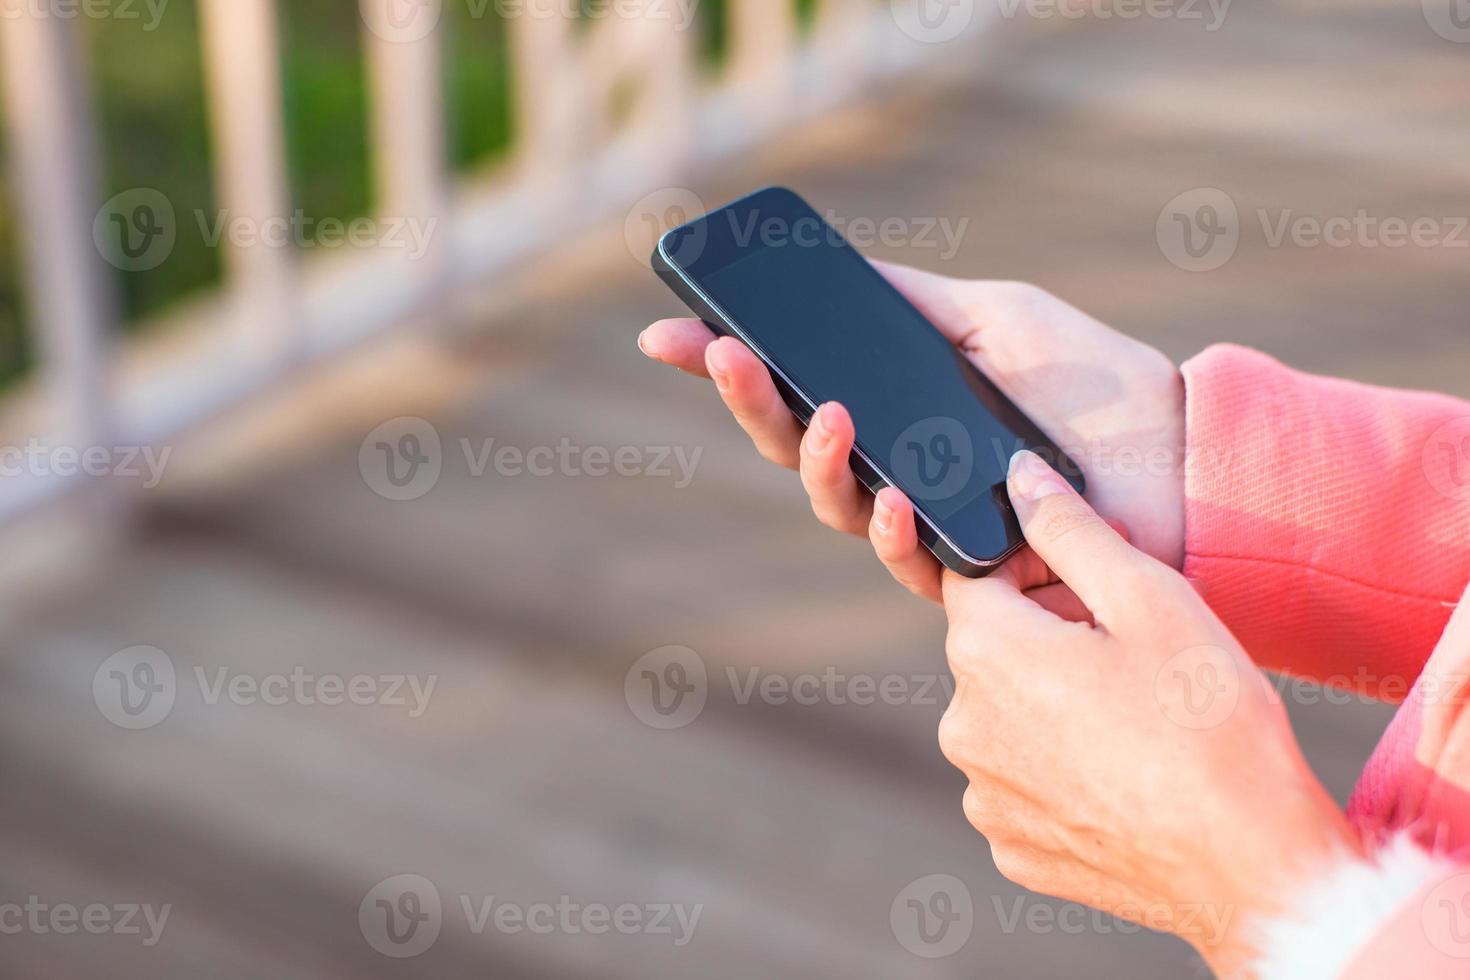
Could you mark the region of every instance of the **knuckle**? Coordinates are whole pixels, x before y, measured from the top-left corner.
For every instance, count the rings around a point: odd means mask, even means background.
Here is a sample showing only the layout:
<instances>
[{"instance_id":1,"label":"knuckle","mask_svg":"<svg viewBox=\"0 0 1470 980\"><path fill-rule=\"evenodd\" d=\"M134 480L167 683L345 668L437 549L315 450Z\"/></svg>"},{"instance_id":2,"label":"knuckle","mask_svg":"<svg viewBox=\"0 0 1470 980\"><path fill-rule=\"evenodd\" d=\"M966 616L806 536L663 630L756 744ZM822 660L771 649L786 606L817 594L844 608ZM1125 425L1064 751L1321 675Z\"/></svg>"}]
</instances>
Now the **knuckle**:
<instances>
[{"instance_id":1,"label":"knuckle","mask_svg":"<svg viewBox=\"0 0 1470 980\"><path fill-rule=\"evenodd\" d=\"M978 784L972 781L962 797L962 806L965 817L974 828L983 834L995 824L995 807L992 797L980 789Z\"/></svg>"},{"instance_id":2,"label":"knuckle","mask_svg":"<svg viewBox=\"0 0 1470 980\"><path fill-rule=\"evenodd\" d=\"M1003 842L992 841L992 857L996 867L1002 876L1013 883L1024 887L1038 879L1035 859L1026 848L1009 845Z\"/></svg>"},{"instance_id":3,"label":"knuckle","mask_svg":"<svg viewBox=\"0 0 1470 980\"><path fill-rule=\"evenodd\" d=\"M1044 500L1030 530L1037 539L1055 544L1084 535L1097 525L1098 519L1091 513L1074 505L1075 501L1065 495L1057 495Z\"/></svg>"},{"instance_id":4,"label":"knuckle","mask_svg":"<svg viewBox=\"0 0 1470 980\"><path fill-rule=\"evenodd\" d=\"M941 717L938 727L938 743L944 758L957 768L964 770L970 742L969 723L952 704Z\"/></svg>"}]
</instances>

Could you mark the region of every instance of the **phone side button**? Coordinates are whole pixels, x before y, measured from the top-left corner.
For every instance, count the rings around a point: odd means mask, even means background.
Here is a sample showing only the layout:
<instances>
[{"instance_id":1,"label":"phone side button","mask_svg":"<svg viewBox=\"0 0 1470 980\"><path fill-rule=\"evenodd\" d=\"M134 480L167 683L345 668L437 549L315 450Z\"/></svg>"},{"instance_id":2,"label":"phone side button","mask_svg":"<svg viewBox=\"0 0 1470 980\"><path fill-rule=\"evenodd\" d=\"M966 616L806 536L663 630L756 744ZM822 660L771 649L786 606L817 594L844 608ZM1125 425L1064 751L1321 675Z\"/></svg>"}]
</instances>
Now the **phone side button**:
<instances>
[{"instance_id":1,"label":"phone side button","mask_svg":"<svg viewBox=\"0 0 1470 980\"><path fill-rule=\"evenodd\" d=\"M875 494L889 485L860 455L853 453L850 458L850 465L854 473L870 492Z\"/></svg>"}]
</instances>

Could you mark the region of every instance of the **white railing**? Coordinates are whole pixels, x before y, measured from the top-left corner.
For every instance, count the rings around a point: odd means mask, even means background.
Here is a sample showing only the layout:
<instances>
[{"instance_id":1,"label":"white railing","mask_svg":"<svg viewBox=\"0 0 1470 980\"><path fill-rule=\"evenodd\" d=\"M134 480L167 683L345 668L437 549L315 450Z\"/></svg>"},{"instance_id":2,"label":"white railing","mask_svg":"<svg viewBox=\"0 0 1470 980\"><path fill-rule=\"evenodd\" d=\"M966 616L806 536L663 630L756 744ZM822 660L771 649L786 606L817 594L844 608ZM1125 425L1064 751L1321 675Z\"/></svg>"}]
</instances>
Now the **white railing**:
<instances>
[{"instance_id":1,"label":"white railing","mask_svg":"<svg viewBox=\"0 0 1470 980\"><path fill-rule=\"evenodd\" d=\"M924 44L885 1L824 0L811 31L799 33L791 0L729 0L725 67L713 78L701 73L692 31L679 28L695 0L619 0L582 28L550 10L568 7L566 0L362 0L376 206L380 216L437 221L429 253L414 261L382 248L356 249L346 261L304 262L298 249L225 243L225 281L216 297L195 307L179 340L145 357L128 357L118 343L114 281L92 236L99 206L94 124L77 22L27 3L0 22L0 62L39 366L22 437L69 448L159 445L219 411L255 396L288 375L396 324L431 313L466 285L483 282L509 263L616 215L655 189L672 186L696 164L739 150L890 75L964 50L963 44ZM199 0L217 208L258 224L287 218L289 206L275 0ZM510 30L517 145L492 180L455 181L447 163L441 72L441 3L469 2L487 16L505 16ZM47 472L0 479L0 525L57 498L90 479ZM637 93L616 115L608 92Z\"/></svg>"}]
</instances>

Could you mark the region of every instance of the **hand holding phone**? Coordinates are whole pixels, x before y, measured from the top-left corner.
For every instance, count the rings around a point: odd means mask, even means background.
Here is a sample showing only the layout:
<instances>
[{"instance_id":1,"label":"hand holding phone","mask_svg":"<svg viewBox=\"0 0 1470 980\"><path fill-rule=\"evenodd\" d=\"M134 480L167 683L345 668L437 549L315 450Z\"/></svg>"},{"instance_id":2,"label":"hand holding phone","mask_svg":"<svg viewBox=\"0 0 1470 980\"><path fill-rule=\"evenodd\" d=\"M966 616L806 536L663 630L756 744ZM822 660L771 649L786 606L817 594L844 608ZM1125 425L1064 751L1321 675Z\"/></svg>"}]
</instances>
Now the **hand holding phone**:
<instances>
[{"instance_id":1,"label":"hand holding phone","mask_svg":"<svg viewBox=\"0 0 1470 980\"><path fill-rule=\"evenodd\" d=\"M1079 462L1089 472L1089 496L1105 516L1127 523L1136 544L1162 560L1179 565L1183 534L1182 471L1169 462L1181 457L1183 435L1182 390L1177 369L1157 351L1121 335L1036 288L1017 283L955 280L897 266L879 265L880 274L943 335L950 358L962 358L982 371L1051 437L1089 449ZM818 515L830 526L869 537L892 573L917 594L938 597L939 566L918 543L915 516L904 495L889 489L879 496L892 505L886 527L872 520L872 498L858 486L846 459L853 444L852 419L840 405L825 406L803 442L802 429L782 403L770 371L743 343L730 339L716 341L710 328L696 319L678 319L656 322L639 339L649 356L705 377L715 365L726 382L720 394L766 456L795 469L798 464ZM912 458L927 450L930 477L934 479L955 446L920 439ZM828 340L838 357L846 357L860 341L858 333L844 329ZM1002 480L1008 445L986 450ZM825 453L814 448L817 434L827 435ZM1155 461L1142 468L1127 462L1141 456ZM818 432L830 421L836 432Z\"/></svg>"}]
</instances>

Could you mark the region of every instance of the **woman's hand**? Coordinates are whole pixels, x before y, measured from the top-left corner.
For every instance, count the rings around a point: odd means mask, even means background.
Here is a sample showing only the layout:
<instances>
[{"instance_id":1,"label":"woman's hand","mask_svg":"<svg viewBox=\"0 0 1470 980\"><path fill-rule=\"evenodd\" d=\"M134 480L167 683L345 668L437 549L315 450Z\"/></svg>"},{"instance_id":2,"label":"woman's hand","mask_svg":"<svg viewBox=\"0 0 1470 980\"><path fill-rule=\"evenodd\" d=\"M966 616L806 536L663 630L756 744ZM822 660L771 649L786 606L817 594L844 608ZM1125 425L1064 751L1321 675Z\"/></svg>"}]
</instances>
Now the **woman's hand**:
<instances>
[{"instance_id":1,"label":"woman's hand","mask_svg":"<svg viewBox=\"0 0 1470 980\"><path fill-rule=\"evenodd\" d=\"M1183 385L1177 368L1158 351L1124 336L1039 289L1020 283L955 280L899 266L877 264L877 268L1061 447L1080 465L1088 481L1088 495L1102 515L1126 525L1135 545L1175 568L1182 563L1184 527L1183 478ZM848 463L854 429L848 412L835 402L821 406L805 434L780 397L764 365L736 339L716 339L699 319L677 319L655 322L638 339L646 355L696 375L713 377L725 402L766 459L799 471L817 517L833 528L869 537L894 576L919 595L940 600L940 565L917 540L911 505L899 490L887 489L875 501L853 476Z\"/></svg>"},{"instance_id":2,"label":"woman's hand","mask_svg":"<svg viewBox=\"0 0 1470 980\"><path fill-rule=\"evenodd\" d=\"M1344 818L1308 769L1299 752L1280 701L1240 647L1180 574L1125 542L1038 456L1022 452L1012 461L1009 490L1030 546L988 578L972 580L945 572L942 591L949 622L947 653L958 687L938 734L943 752L971 780L963 802L968 819L990 842L996 864L1008 878L1032 890L1091 905L1193 942L1221 975L1234 975L1249 962L1251 923L1281 911L1279 904L1311 869L1357 848ZM1091 613L1092 622L1061 618L1030 599L1026 591L1064 582Z\"/></svg>"}]
</instances>

